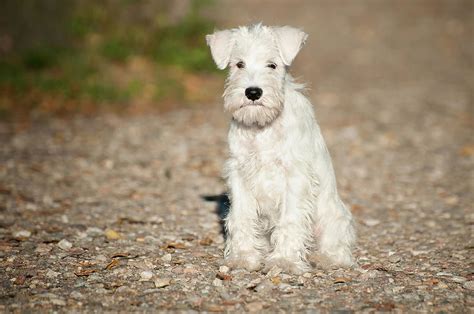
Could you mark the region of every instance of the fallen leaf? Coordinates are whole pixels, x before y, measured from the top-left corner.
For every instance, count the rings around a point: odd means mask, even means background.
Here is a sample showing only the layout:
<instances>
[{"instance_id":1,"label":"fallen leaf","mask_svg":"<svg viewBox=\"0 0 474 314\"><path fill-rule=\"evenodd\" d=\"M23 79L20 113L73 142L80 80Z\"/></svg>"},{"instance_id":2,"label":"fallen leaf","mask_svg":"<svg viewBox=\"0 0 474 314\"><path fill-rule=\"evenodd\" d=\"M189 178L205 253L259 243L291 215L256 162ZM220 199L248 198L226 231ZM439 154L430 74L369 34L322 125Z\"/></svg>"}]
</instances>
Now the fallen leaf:
<instances>
[{"instance_id":1,"label":"fallen leaf","mask_svg":"<svg viewBox=\"0 0 474 314\"><path fill-rule=\"evenodd\" d=\"M387 267L386 269L386 267L381 265L377 265L374 269L380 271L387 272L389 271Z\"/></svg>"},{"instance_id":2,"label":"fallen leaf","mask_svg":"<svg viewBox=\"0 0 474 314\"><path fill-rule=\"evenodd\" d=\"M234 305L241 303L241 301L233 300L224 300L220 303L225 306Z\"/></svg>"},{"instance_id":3,"label":"fallen leaf","mask_svg":"<svg viewBox=\"0 0 474 314\"><path fill-rule=\"evenodd\" d=\"M265 304L263 302L257 301L253 301L255 302L247 303L245 306L246 310L250 312L259 312L263 310Z\"/></svg>"},{"instance_id":4,"label":"fallen leaf","mask_svg":"<svg viewBox=\"0 0 474 314\"><path fill-rule=\"evenodd\" d=\"M13 194L12 190L2 185L0 185L0 194L9 195Z\"/></svg>"},{"instance_id":5,"label":"fallen leaf","mask_svg":"<svg viewBox=\"0 0 474 314\"><path fill-rule=\"evenodd\" d=\"M207 246L211 245L213 242L212 238L208 237L204 237L206 238L201 239L199 243L200 245Z\"/></svg>"},{"instance_id":6,"label":"fallen leaf","mask_svg":"<svg viewBox=\"0 0 474 314\"><path fill-rule=\"evenodd\" d=\"M184 235L182 238L182 240L186 241L191 242L195 240L195 236L190 234L186 234L188 235Z\"/></svg>"},{"instance_id":7,"label":"fallen leaf","mask_svg":"<svg viewBox=\"0 0 474 314\"><path fill-rule=\"evenodd\" d=\"M119 265L120 263L121 262L117 259L113 259L111 262L106 265L104 269L109 270Z\"/></svg>"},{"instance_id":8,"label":"fallen leaf","mask_svg":"<svg viewBox=\"0 0 474 314\"><path fill-rule=\"evenodd\" d=\"M354 213L363 211L364 208L362 206L355 204L354 203L351 207L351 211Z\"/></svg>"},{"instance_id":9,"label":"fallen leaf","mask_svg":"<svg viewBox=\"0 0 474 314\"><path fill-rule=\"evenodd\" d=\"M426 280L424 283L431 285L437 285L439 284L439 280L435 278L433 278Z\"/></svg>"},{"instance_id":10,"label":"fallen leaf","mask_svg":"<svg viewBox=\"0 0 474 314\"><path fill-rule=\"evenodd\" d=\"M223 312L225 311L225 307L217 304L213 304L207 303L202 306L202 309L208 312Z\"/></svg>"},{"instance_id":11,"label":"fallen leaf","mask_svg":"<svg viewBox=\"0 0 474 314\"><path fill-rule=\"evenodd\" d=\"M25 283L26 279L26 277L22 275L18 276L15 280L15 284L18 285L23 285Z\"/></svg>"},{"instance_id":12,"label":"fallen leaf","mask_svg":"<svg viewBox=\"0 0 474 314\"><path fill-rule=\"evenodd\" d=\"M5 242L0 242L0 251L3 252L9 252L11 251L13 247L7 243Z\"/></svg>"},{"instance_id":13,"label":"fallen leaf","mask_svg":"<svg viewBox=\"0 0 474 314\"><path fill-rule=\"evenodd\" d=\"M173 259L173 264L178 265L184 264L186 261L185 259L177 258L178 259Z\"/></svg>"},{"instance_id":14,"label":"fallen leaf","mask_svg":"<svg viewBox=\"0 0 474 314\"><path fill-rule=\"evenodd\" d=\"M335 277L334 284L343 283L350 282L351 280L350 278L342 277L337 277L336 279Z\"/></svg>"},{"instance_id":15,"label":"fallen leaf","mask_svg":"<svg viewBox=\"0 0 474 314\"><path fill-rule=\"evenodd\" d=\"M90 267L96 265L96 263L91 261L85 260L83 261L79 261L79 263L78 264L83 267Z\"/></svg>"},{"instance_id":16,"label":"fallen leaf","mask_svg":"<svg viewBox=\"0 0 474 314\"><path fill-rule=\"evenodd\" d=\"M394 309L395 309L395 304L388 302L384 302L386 303L379 303L375 305L375 307L377 310L384 311L390 311Z\"/></svg>"},{"instance_id":17,"label":"fallen leaf","mask_svg":"<svg viewBox=\"0 0 474 314\"><path fill-rule=\"evenodd\" d=\"M122 224L126 223L131 224L146 224L147 222L143 220L136 219L131 217L120 217L117 222L118 224Z\"/></svg>"},{"instance_id":18,"label":"fallen leaf","mask_svg":"<svg viewBox=\"0 0 474 314\"><path fill-rule=\"evenodd\" d=\"M108 240L117 240L121 238L122 236L117 232L111 229L107 229L105 232L105 235Z\"/></svg>"},{"instance_id":19,"label":"fallen leaf","mask_svg":"<svg viewBox=\"0 0 474 314\"><path fill-rule=\"evenodd\" d=\"M116 252L118 253L114 253L111 257L111 258L124 257L129 257L130 255L130 253L126 252Z\"/></svg>"},{"instance_id":20,"label":"fallen leaf","mask_svg":"<svg viewBox=\"0 0 474 314\"><path fill-rule=\"evenodd\" d=\"M170 242L168 243L163 247L168 249L170 248L181 249L185 249L186 247L183 243L175 242Z\"/></svg>"},{"instance_id":21,"label":"fallen leaf","mask_svg":"<svg viewBox=\"0 0 474 314\"><path fill-rule=\"evenodd\" d=\"M278 285L281 283L281 278L278 276L274 277L273 277L270 279L273 284Z\"/></svg>"},{"instance_id":22,"label":"fallen leaf","mask_svg":"<svg viewBox=\"0 0 474 314\"><path fill-rule=\"evenodd\" d=\"M217 278L225 281L230 281L232 280L232 276L231 275L219 272L216 275Z\"/></svg>"},{"instance_id":23,"label":"fallen leaf","mask_svg":"<svg viewBox=\"0 0 474 314\"><path fill-rule=\"evenodd\" d=\"M458 198L455 194L454 196L450 196L445 198L444 201L447 205L452 205L450 206L457 205L459 202L459 196Z\"/></svg>"},{"instance_id":24,"label":"fallen leaf","mask_svg":"<svg viewBox=\"0 0 474 314\"><path fill-rule=\"evenodd\" d=\"M474 155L474 144L467 145L463 146L459 151L459 153L461 156L468 157Z\"/></svg>"},{"instance_id":25,"label":"fallen leaf","mask_svg":"<svg viewBox=\"0 0 474 314\"><path fill-rule=\"evenodd\" d=\"M79 277L88 276L94 273L98 271L95 269L77 269L74 273L75 275Z\"/></svg>"}]
</instances>

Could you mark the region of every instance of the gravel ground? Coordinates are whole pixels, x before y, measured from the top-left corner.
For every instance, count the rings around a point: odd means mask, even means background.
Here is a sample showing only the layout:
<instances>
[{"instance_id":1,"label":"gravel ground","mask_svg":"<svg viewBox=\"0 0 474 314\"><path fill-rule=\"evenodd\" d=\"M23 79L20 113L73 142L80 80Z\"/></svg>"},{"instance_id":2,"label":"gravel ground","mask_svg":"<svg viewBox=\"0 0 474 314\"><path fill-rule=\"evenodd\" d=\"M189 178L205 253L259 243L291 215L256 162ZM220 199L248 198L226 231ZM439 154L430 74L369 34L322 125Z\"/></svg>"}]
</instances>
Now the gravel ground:
<instances>
[{"instance_id":1,"label":"gravel ground","mask_svg":"<svg viewBox=\"0 0 474 314\"><path fill-rule=\"evenodd\" d=\"M313 87L308 93L316 105L317 115L334 160L341 196L352 210L357 221L358 241L354 253L359 265L351 269L320 269L317 264L312 271L301 276L286 275L275 268L269 275L239 270L231 271L222 266L223 239L219 204L203 197L219 195L226 190L220 175L225 156L227 119L219 104L154 116L77 118L66 120L50 118L34 119L29 123L0 124L0 311L151 311L156 309L174 311L288 311L319 310L469 312L474 310L473 224L474 140L472 45L472 16L459 1L434 2L442 8L419 11L424 1L393 10L394 2L385 2L386 7L353 31L363 43L348 52L342 48L347 42L353 20L339 17L367 16L382 1L355 6L317 2L319 18L326 15L325 21L346 29L338 40L330 37L321 23L295 6L281 13L283 23L291 23L290 14L299 14L307 32L316 39L298 61L293 72L305 74ZM322 51L316 50L318 38L326 39L328 44ZM238 5L224 2L237 15ZM269 12L277 20L279 13Z\"/></svg>"}]
</instances>

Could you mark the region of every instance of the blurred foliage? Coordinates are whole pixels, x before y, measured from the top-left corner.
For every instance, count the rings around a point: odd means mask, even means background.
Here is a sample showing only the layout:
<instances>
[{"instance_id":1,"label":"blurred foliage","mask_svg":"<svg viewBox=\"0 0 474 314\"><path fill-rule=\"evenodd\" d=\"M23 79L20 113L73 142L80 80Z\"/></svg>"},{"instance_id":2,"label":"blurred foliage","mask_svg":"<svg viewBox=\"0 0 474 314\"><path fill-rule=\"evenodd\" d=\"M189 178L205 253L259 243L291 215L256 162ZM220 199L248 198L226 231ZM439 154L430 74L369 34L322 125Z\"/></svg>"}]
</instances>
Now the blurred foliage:
<instances>
[{"instance_id":1,"label":"blurred foliage","mask_svg":"<svg viewBox=\"0 0 474 314\"><path fill-rule=\"evenodd\" d=\"M45 2L41 0L5 0L3 9L15 22L0 26L0 115L7 115L13 111L29 112L33 111L50 112L93 112L97 109L139 111L158 108L171 108L178 104L196 103L208 101L216 96L205 91L213 90L208 85L215 85L221 79L216 77L216 71L204 39L204 35L213 31L215 24L203 15L202 11L211 5L211 1L194 0L184 1L106 0L102 1L86 0L50 0ZM31 24L44 22L49 25L46 29L60 34L38 32L36 27L23 27L18 17L26 18ZM60 12L63 16L57 20L50 12ZM1 38L7 38L7 49L1 45Z\"/></svg>"}]
</instances>

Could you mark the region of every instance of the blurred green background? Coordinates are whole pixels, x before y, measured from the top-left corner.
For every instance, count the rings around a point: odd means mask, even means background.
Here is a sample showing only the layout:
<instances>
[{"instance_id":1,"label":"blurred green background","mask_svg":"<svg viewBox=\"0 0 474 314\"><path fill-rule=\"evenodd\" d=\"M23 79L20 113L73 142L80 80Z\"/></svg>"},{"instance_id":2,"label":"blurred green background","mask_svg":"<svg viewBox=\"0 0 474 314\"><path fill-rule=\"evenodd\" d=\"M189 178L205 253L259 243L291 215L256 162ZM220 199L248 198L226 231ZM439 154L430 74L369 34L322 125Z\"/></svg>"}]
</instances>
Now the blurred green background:
<instances>
[{"instance_id":1,"label":"blurred green background","mask_svg":"<svg viewBox=\"0 0 474 314\"><path fill-rule=\"evenodd\" d=\"M214 22L202 13L212 5L212 1L118 0L1 0L0 5L0 106L0 118L28 117L32 114L44 114L94 113L98 111L131 112L141 113L152 110L167 110L181 106L214 100L217 94L208 92L223 79L218 75L205 43L204 36L215 28Z\"/></svg>"},{"instance_id":2,"label":"blurred green background","mask_svg":"<svg viewBox=\"0 0 474 314\"><path fill-rule=\"evenodd\" d=\"M167 0L0 0L0 119L39 117L43 115L94 114L100 112L135 113L139 114L193 106L216 105L223 89L225 71L217 71L205 43L204 36L217 28L221 29L259 22L269 25L290 25L304 29L311 36L292 66L292 71L298 80L308 83L308 92L316 104L352 104L364 91L393 92L402 97L401 90L415 88L424 91L437 102L440 98L454 99L461 104L469 103L472 98L473 0L420 0L408 1L288 0L284 1L262 0ZM443 96L434 96L433 90L443 90ZM346 110L336 105L332 110Z\"/></svg>"}]
</instances>

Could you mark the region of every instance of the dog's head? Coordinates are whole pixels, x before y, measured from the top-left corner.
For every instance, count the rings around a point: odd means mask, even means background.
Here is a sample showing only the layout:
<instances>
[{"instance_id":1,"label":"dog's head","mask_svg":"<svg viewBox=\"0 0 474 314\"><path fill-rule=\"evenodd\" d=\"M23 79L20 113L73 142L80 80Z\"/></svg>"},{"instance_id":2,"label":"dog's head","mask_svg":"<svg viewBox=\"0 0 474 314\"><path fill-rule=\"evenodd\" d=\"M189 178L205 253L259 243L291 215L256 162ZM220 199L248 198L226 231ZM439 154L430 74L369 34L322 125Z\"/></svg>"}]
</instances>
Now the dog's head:
<instances>
[{"instance_id":1,"label":"dog's head","mask_svg":"<svg viewBox=\"0 0 474 314\"><path fill-rule=\"evenodd\" d=\"M234 120L247 126L266 126L277 118L282 111L284 102L284 90L287 67L291 64L307 38L307 34L298 29L286 26L282 27L269 27L259 24L252 26L220 31L206 36L207 43L210 47L212 56L219 69L230 68L224 95L224 108L233 115Z\"/></svg>"}]
</instances>

